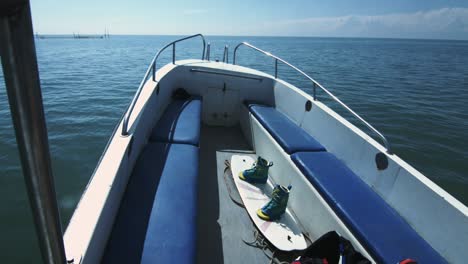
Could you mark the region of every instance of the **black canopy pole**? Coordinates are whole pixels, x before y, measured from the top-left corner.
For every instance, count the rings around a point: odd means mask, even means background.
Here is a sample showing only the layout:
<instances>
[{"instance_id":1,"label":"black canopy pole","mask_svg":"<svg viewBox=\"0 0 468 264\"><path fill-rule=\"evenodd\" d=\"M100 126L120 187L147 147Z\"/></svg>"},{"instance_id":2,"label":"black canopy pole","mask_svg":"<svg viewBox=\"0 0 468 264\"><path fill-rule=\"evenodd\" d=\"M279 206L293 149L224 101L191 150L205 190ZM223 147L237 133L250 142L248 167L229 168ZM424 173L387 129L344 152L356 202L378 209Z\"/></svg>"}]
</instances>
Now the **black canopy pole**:
<instances>
[{"instance_id":1,"label":"black canopy pole","mask_svg":"<svg viewBox=\"0 0 468 264\"><path fill-rule=\"evenodd\" d=\"M0 52L7 91L23 172L37 233L43 259L45 263L66 263L61 225L54 186L49 150L48 140L36 56L29 1L16 1L8 0L0 4Z\"/></svg>"}]
</instances>

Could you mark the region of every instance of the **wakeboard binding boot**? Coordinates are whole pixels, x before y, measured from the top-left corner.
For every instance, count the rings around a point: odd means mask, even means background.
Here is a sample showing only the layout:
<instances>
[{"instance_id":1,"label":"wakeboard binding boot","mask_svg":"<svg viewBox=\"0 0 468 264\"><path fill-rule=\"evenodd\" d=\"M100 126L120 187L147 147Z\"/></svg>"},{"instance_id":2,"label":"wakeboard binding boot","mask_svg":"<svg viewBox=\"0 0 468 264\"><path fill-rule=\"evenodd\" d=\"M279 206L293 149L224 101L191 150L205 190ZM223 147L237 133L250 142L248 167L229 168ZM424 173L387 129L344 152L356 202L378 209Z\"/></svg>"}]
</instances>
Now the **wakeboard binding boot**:
<instances>
[{"instance_id":1,"label":"wakeboard binding boot","mask_svg":"<svg viewBox=\"0 0 468 264\"><path fill-rule=\"evenodd\" d=\"M262 219L267 221L271 221L279 219L286 211L290 191L292 187L290 184L287 188L281 185L276 185L273 190L271 200L264 206L260 209L257 210L257 215Z\"/></svg>"},{"instance_id":2,"label":"wakeboard binding boot","mask_svg":"<svg viewBox=\"0 0 468 264\"><path fill-rule=\"evenodd\" d=\"M267 182L268 176L268 171L269 167L273 166L273 162L268 163L268 161L259 156L256 163L254 163L252 168L240 172L239 174L239 178L250 183L259 183L263 184Z\"/></svg>"}]
</instances>

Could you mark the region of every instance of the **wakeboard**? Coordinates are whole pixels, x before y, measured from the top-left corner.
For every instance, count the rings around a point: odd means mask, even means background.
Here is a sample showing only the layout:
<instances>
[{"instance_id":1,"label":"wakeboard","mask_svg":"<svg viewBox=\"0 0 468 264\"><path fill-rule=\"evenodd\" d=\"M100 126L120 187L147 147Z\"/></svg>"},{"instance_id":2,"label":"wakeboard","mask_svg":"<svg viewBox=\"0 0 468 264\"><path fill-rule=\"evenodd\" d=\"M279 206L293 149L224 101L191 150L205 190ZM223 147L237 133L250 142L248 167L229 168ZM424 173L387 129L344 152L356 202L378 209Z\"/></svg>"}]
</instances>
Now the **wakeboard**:
<instances>
[{"instance_id":1,"label":"wakeboard","mask_svg":"<svg viewBox=\"0 0 468 264\"><path fill-rule=\"evenodd\" d=\"M270 243L278 249L284 251L302 250L306 248L307 244L295 218L288 208L279 220L271 221L265 221L257 216L256 211L264 206L270 199L271 192L273 188L273 184L270 177L266 184L252 184L242 180L238 176L240 172L251 168L255 161L251 156L243 155L232 155L230 165L235 185L237 188L243 203L250 217L257 228ZM294 195L294 185L290 195Z\"/></svg>"}]
</instances>

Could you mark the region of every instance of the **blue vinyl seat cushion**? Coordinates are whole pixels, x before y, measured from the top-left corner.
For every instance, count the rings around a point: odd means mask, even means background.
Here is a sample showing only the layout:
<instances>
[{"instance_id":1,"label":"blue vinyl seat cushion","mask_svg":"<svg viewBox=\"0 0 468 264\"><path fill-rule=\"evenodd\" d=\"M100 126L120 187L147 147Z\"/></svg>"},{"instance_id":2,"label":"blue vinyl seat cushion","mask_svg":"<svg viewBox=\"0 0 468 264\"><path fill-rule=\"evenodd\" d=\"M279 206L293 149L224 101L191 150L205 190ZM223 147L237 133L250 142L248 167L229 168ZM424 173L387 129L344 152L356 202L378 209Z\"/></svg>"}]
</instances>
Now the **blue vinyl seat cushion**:
<instances>
[{"instance_id":1,"label":"blue vinyl seat cushion","mask_svg":"<svg viewBox=\"0 0 468 264\"><path fill-rule=\"evenodd\" d=\"M200 98L192 98L185 100L175 100L170 103L152 131L149 141L191 144L197 146L199 145L201 116L201 108L202 106Z\"/></svg>"},{"instance_id":2,"label":"blue vinyl seat cushion","mask_svg":"<svg viewBox=\"0 0 468 264\"><path fill-rule=\"evenodd\" d=\"M107 263L171 263L175 259L181 263L195 263L197 237L196 233L198 160L198 147L186 144L150 143L144 149L137 162L130 178L113 227L102 262Z\"/></svg>"},{"instance_id":3,"label":"blue vinyl seat cushion","mask_svg":"<svg viewBox=\"0 0 468 264\"><path fill-rule=\"evenodd\" d=\"M285 151L290 154L300 151L325 151L325 148L321 144L305 131L286 116L272 107L256 104L248 104L250 110L256 118L265 128Z\"/></svg>"},{"instance_id":4,"label":"blue vinyl seat cushion","mask_svg":"<svg viewBox=\"0 0 468 264\"><path fill-rule=\"evenodd\" d=\"M375 259L379 263L397 263L407 258L413 259L420 263L442 263L446 262L425 240L421 238L411 226L371 188L332 154L327 152L299 152L290 156L297 166L357 238Z\"/></svg>"}]
</instances>

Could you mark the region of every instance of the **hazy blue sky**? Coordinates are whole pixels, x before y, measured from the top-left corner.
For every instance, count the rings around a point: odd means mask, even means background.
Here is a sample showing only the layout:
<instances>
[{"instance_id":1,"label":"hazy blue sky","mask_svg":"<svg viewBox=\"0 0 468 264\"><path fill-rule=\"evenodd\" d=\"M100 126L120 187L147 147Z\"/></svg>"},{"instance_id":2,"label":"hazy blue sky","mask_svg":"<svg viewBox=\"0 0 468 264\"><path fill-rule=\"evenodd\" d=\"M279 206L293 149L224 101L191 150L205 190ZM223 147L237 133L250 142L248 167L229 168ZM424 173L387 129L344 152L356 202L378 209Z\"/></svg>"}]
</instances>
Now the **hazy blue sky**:
<instances>
[{"instance_id":1,"label":"hazy blue sky","mask_svg":"<svg viewBox=\"0 0 468 264\"><path fill-rule=\"evenodd\" d=\"M174 35L198 33L200 32L208 35L258 35L281 36L383 37L468 39L468 0L316 0L231 0L227 1L221 0L192 1L170 0L161 1L139 0L130 1L116 0L66 0L32 0L32 8L34 31L45 34L103 33L105 26L109 29L111 34L165 34Z\"/></svg>"}]
</instances>

